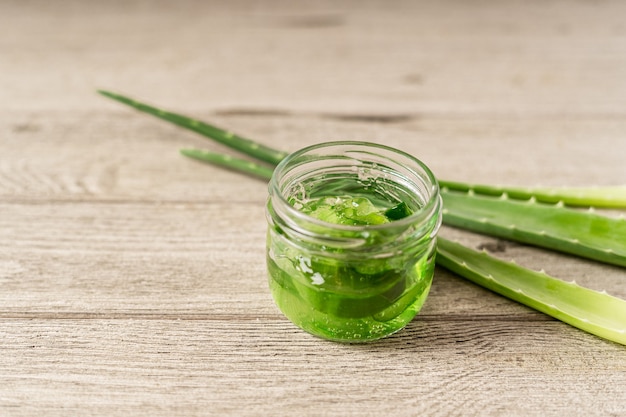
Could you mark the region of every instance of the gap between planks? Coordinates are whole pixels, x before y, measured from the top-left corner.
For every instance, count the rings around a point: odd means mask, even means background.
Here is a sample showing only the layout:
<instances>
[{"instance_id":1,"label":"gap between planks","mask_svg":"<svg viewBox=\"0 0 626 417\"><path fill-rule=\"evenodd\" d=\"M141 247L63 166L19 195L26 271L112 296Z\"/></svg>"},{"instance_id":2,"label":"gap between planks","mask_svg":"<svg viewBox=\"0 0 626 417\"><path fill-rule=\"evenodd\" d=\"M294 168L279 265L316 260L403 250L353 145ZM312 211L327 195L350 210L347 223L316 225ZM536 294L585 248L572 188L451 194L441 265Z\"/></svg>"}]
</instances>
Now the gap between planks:
<instances>
[{"instance_id":1,"label":"gap between planks","mask_svg":"<svg viewBox=\"0 0 626 417\"><path fill-rule=\"evenodd\" d=\"M170 313L148 312L22 312L0 312L0 320L20 319L35 320L167 320L175 321L179 320L194 321L255 321L259 320L272 321L287 321L281 314L222 314L200 313ZM486 322L535 322L556 321L550 317L540 314L530 313L528 314L485 314L471 315L449 314L426 314L417 316L415 321L434 322L473 322L477 321Z\"/></svg>"}]
</instances>

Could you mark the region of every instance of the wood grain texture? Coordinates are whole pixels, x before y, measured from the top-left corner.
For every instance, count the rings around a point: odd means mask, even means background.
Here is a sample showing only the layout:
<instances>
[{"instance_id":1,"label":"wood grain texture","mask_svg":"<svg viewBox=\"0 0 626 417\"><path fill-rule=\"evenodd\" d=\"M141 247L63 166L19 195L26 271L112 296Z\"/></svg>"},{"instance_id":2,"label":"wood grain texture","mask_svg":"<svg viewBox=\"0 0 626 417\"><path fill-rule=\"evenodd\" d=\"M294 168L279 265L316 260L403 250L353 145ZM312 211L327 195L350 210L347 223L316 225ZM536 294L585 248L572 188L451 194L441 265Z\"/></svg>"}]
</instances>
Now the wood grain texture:
<instances>
[{"instance_id":1,"label":"wood grain texture","mask_svg":"<svg viewBox=\"0 0 626 417\"><path fill-rule=\"evenodd\" d=\"M48 415L126 413L267 415L300 413L315 415L378 415L381 411L401 415L425 414L439 416L477 414L561 415L574 407L578 412L594 415L618 415L623 409L612 398L621 398L626 377L622 347L606 346L601 355L596 354L596 340L576 337L577 330L568 330L558 339L551 337L557 323L510 322L502 321L476 323L440 321L414 322L402 333L379 343L353 346L323 342L296 330L285 320L252 319L246 320L45 320L4 320L2 328L3 340L9 342L2 352L2 378L12 394L3 409L14 415L26 415L45 408Z\"/></svg>"},{"instance_id":2,"label":"wood grain texture","mask_svg":"<svg viewBox=\"0 0 626 417\"><path fill-rule=\"evenodd\" d=\"M177 153L181 147L195 147L227 152L224 148L197 135L172 126L165 122L117 105L112 113L71 111L67 114L32 112L10 112L0 115L0 129L5 132L3 157L0 161L0 195L6 200L75 200L96 199L132 201L152 200L165 201L265 201L266 187L258 180L242 180L241 175L187 160ZM470 182L522 185L580 186L601 184L620 185L626 183L626 167L623 162L625 143L623 136L626 125L624 120L529 119L449 118L430 118L392 123L377 123L350 121L304 113L274 116L226 116L209 112L199 113L189 112L195 116L288 151L323 141L338 140L361 140L387 144L413 154L428 164L440 178ZM107 103L105 98L92 94L87 100ZM215 183L227 182L229 187L216 187ZM18 126L32 126L25 130Z\"/></svg>"},{"instance_id":3,"label":"wood grain texture","mask_svg":"<svg viewBox=\"0 0 626 417\"><path fill-rule=\"evenodd\" d=\"M470 284L438 268L431 293L420 315L404 330L384 340L366 345L344 345L319 340L295 328L275 307L268 291L264 257L266 185L260 181L185 159L176 151L188 146L224 151L223 147L97 96L96 88L107 88L217 124L288 151L325 140L365 140L391 145L420 157L443 179L518 185L626 185L626 122L626 3L618 1L372 1L149 1L0 1L0 318L0 416L209 415L396 416L626 416L626 350ZM621 269L444 227L443 235L551 275L626 298L626 273Z\"/></svg>"}]
</instances>

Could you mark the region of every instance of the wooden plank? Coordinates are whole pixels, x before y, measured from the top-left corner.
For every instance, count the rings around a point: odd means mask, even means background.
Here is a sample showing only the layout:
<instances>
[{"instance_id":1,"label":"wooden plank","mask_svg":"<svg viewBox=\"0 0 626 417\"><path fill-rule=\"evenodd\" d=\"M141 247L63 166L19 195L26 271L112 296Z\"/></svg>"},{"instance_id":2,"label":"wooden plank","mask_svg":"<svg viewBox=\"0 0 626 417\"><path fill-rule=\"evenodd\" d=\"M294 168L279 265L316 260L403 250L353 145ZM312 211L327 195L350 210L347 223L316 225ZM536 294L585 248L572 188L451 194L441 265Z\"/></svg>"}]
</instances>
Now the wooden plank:
<instances>
[{"instance_id":1,"label":"wooden plank","mask_svg":"<svg viewBox=\"0 0 626 417\"><path fill-rule=\"evenodd\" d=\"M110 314L188 314L208 315L275 314L267 289L265 265L265 229L264 208L262 204L197 203L154 203L59 202L26 204L0 204L3 215L0 219L0 278L3 290L0 294L0 313L12 317L29 313L74 314L85 311L88 316L96 312L106 316ZM446 237L460 240L471 247L497 247L493 255L514 260L533 269L543 268L553 275L626 298L626 285L622 268L608 266L503 242L498 247L496 239L447 229L442 232ZM491 316L517 314L528 315L530 310L464 283L439 270L425 314Z\"/></svg>"},{"instance_id":2,"label":"wooden plank","mask_svg":"<svg viewBox=\"0 0 626 417\"><path fill-rule=\"evenodd\" d=\"M185 147L207 148L218 151L226 151L223 147L149 116L119 106L113 112L57 114L31 113L10 113L0 117L0 129L7 132L0 158L0 195L5 200L95 200L204 201L263 202L268 194L264 182L188 160L178 154L178 149ZM199 117L276 147L290 151L326 140L362 140L387 144L409 152L426 162L440 178L472 182L535 185L626 185L626 167L623 163L626 147L623 137L626 121L614 120L490 119L413 119L390 123L338 119L336 115L223 115L190 113ZM94 95L91 100L105 100Z\"/></svg>"},{"instance_id":3,"label":"wooden plank","mask_svg":"<svg viewBox=\"0 0 626 417\"><path fill-rule=\"evenodd\" d=\"M593 337L581 338L574 329L554 338L558 323L505 322L432 321L412 323L406 331L381 343L351 346L320 341L294 329L285 321L251 318L247 320L1 320L2 352L0 356L2 407L10 415L29 415L45 409L47 415L124 413L128 415L150 414L199 415L291 415L296 411L304 415L350 416L389 413L396 415L534 415L559 416L576 406L576 413L588 415L617 415L623 412L626 396L622 388L626 380L626 361L621 347L606 344L599 356Z\"/></svg>"},{"instance_id":4,"label":"wooden plank","mask_svg":"<svg viewBox=\"0 0 626 417\"><path fill-rule=\"evenodd\" d=\"M264 260L266 184L181 158L176 151L184 146L223 148L95 95L96 88L108 88L221 125L288 151L325 140L350 139L385 143L419 156L443 179L522 185L625 185L626 33L626 3L619 1L394 1L228 1L182 0L176 3L113 0L105 2L4 0L0 6L0 264L0 415L297 415L360 416L399 415L614 416L626 414L626 359L623 346L609 343L488 292L439 269L431 293L420 315L406 329L383 341L365 345L343 345L319 340L295 328L274 306L267 288ZM494 255L626 298L624 270L446 228L441 233L475 248L486 247Z\"/></svg>"},{"instance_id":5,"label":"wooden plank","mask_svg":"<svg viewBox=\"0 0 626 417\"><path fill-rule=\"evenodd\" d=\"M195 0L186 0L174 8L164 4L149 8L143 3L108 2L100 4L69 1L54 11L44 0L30 2L6 1L0 5L0 27L12 36L0 43L3 103L4 109L79 110L87 108L105 110L108 105L90 99L95 88L116 89L177 107L206 110L224 108L265 108L341 112L433 114L502 114L513 117L535 115L579 117L583 115L622 116L626 107L626 84L622 82L626 68L623 17L626 13L624 3L616 0L596 4L586 2L538 1L474 2L401 1L391 7L385 2L316 2L305 6L288 2L268 3L230 2L226 5Z\"/></svg>"}]
</instances>

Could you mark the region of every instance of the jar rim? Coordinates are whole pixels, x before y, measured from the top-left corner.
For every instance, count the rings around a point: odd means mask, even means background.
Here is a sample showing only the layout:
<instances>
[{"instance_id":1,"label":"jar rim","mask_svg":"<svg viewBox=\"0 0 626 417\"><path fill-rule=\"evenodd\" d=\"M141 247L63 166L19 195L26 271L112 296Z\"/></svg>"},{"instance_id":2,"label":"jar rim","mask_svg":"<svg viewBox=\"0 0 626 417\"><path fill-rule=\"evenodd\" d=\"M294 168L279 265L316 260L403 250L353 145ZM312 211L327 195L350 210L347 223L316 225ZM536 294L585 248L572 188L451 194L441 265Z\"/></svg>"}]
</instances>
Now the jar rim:
<instances>
[{"instance_id":1,"label":"jar rim","mask_svg":"<svg viewBox=\"0 0 626 417\"><path fill-rule=\"evenodd\" d=\"M278 197L280 204L288 215L321 226L331 229L347 231L356 231L365 228L369 230L383 230L388 228L403 227L427 220L436 212L441 202L438 181L429 167L419 159L401 150L385 145L372 142L348 140L344 141L328 141L305 147L291 153L280 162L275 169L269 183L270 196L274 195ZM423 184L428 187L428 195L420 209L405 217L391 222L375 225L346 225L330 223L311 216L297 209L290 203L283 193L278 180L283 175L289 172L289 165L298 158L321 149L328 149L334 147L349 147L357 149L378 149L404 158L415 165L421 171L421 175L413 169L410 170L417 176L429 182ZM333 157L329 155L323 155L329 158Z\"/></svg>"}]
</instances>

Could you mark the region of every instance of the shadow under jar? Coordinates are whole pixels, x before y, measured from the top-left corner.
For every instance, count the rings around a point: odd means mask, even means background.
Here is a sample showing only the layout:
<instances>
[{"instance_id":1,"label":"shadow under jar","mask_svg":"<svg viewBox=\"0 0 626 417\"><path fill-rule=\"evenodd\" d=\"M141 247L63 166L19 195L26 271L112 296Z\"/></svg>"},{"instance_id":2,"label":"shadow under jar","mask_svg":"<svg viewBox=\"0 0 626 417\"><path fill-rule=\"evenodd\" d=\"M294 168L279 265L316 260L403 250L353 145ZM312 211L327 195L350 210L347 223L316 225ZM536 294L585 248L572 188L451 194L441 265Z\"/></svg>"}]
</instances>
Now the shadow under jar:
<instances>
[{"instance_id":1,"label":"shadow under jar","mask_svg":"<svg viewBox=\"0 0 626 417\"><path fill-rule=\"evenodd\" d=\"M353 343L379 339L402 329L420 310L429 292L434 271L437 233L441 223L441 200L436 180L430 169L417 159L401 151L381 145L362 142L329 142L305 148L291 154L278 165L270 182L267 206L268 233L267 238L267 261L270 288L276 304L292 322L309 333L330 340Z\"/></svg>"}]
</instances>

